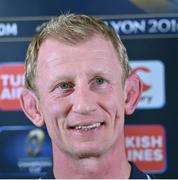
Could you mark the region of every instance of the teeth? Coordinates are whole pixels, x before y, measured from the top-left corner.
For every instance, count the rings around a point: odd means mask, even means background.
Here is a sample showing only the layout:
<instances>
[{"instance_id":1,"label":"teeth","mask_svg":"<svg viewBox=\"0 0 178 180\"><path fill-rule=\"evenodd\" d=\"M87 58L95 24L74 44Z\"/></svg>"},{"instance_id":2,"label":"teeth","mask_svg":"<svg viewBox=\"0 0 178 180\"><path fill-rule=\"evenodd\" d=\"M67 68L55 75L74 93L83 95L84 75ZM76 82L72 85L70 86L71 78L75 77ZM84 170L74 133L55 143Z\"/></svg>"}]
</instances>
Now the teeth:
<instances>
[{"instance_id":1,"label":"teeth","mask_svg":"<svg viewBox=\"0 0 178 180\"><path fill-rule=\"evenodd\" d=\"M94 123L96 124L86 125L80 125L75 127L76 130L85 130L86 131L92 129L98 128L101 124L102 123Z\"/></svg>"}]
</instances>

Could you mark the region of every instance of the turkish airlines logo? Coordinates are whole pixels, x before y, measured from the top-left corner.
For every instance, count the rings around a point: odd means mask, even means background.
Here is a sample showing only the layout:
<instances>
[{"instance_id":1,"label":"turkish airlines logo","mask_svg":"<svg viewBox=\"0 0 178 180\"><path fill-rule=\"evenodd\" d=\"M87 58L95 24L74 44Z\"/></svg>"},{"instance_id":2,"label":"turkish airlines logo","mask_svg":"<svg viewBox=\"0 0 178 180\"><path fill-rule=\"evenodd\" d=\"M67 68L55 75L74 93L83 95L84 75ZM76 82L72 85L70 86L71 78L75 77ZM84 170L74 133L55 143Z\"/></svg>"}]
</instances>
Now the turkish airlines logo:
<instances>
[{"instance_id":1,"label":"turkish airlines logo","mask_svg":"<svg viewBox=\"0 0 178 180\"><path fill-rule=\"evenodd\" d=\"M129 125L125 127L125 135L126 151L128 160L136 163L138 167L144 171L149 172L163 172L166 168L166 148L165 135L165 131L163 127L159 125L136 125L130 126Z\"/></svg>"},{"instance_id":2,"label":"turkish airlines logo","mask_svg":"<svg viewBox=\"0 0 178 180\"><path fill-rule=\"evenodd\" d=\"M148 61L133 61L132 60L131 65L133 69L133 73L137 73L139 75L143 82L143 89L141 98L137 108L144 109L156 108L160 108L164 106L165 102L165 81L164 77L165 73L164 70L164 66L162 62L157 60L152 60Z\"/></svg>"},{"instance_id":3,"label":"turkish airlines logo","mask_svg":"<svg viewBox=\"0 0 178 180\"><path fill-rule=\"evenodd\" d=\"M0 65L0 110L20 110L20 104L19 100L22 88L22 87L24 84L24 65L22 64L15 63L11 63L9 64L4 64Z\"/></svg>"}]
</instances>

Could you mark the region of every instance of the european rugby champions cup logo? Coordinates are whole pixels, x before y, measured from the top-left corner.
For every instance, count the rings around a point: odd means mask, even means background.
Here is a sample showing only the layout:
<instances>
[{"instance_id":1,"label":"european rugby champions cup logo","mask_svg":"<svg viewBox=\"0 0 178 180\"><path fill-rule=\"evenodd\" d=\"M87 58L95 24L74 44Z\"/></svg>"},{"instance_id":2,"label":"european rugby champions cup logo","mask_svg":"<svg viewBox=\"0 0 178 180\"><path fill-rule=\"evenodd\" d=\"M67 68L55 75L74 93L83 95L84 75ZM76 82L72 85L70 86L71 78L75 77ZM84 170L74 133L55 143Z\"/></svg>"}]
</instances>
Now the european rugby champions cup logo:
<instances>
[{"instance_id":1,"label":"european rugby champions cup logo","mask_svg":"<svg viewBox=\"0 0 178 180\"><path fill-rule=\"evenodd\" d=\"M0 110L21 110L19 100L22 88L23 85L24 87L24 64L22 63L9 63L5 64L0 64Z\"/></svg>"},{"instance_id":2,"label":"european rugby champions cup logo","mask_svg":"<svg viewBox=\"0 0 178 180\"><path fill-rule=\"evenodd\" d=\"M45 139L45 133L40 129L35 129L31 130L28 134L26 144L27 148L26 149L28 155L32 157L36 157L36 156L40 155L41 151L41 147L43 142Z\"/></svg>"},{"instance_id":3,"label":"european rugby champions cup logo","mask_svg":"<svg viewBox=\"0 0 178 180\"><path fill-rule=\"evenodd\" d=\"M52 167L51 152L49 141L49 137L47 135L46 137L46 132L44 129L36 128L29 126L23 129L25 133L26 134L23 133L22 135L24 139L25 140L20 143L25 143L21 146L24 147L24 148L22 153L16 156L18 160L17 164L20 171L20 172L27 173L27 176L29 172L30 174L28 175L42 176L38 173L42 173L46 171L50 168Z\"/></svg>"}]
</instances>

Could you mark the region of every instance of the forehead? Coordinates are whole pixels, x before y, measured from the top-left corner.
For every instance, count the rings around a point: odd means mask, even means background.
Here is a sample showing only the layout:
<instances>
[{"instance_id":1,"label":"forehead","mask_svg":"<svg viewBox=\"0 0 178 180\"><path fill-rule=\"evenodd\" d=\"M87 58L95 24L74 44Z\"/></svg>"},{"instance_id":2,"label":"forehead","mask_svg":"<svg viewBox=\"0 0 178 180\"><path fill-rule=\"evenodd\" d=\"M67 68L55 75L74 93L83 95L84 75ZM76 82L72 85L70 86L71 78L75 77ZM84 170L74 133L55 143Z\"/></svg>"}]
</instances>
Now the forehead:
<instances>
[{"instance_id":1,"label":"forehead","mask_svg":"<svg viewBox=\"0 0 178 180\"><path fill-rule=\"evenodd\" d=\"M119 68L120 71L120 63L115 49L110 41L103 38L99 36L94 36L89 40L85 42L70 45L51 38L46 39L42 44L39 51L37 67L37 72L42 70L43 68L46 69L54 68L59 67L61 72L62 71L73 72L76 67L80 71L79 67L81 67L86 66L85 70L95 70L97 69L101 71L104 70L113 71L113 68Z\"/></svg>"}]
</instances>

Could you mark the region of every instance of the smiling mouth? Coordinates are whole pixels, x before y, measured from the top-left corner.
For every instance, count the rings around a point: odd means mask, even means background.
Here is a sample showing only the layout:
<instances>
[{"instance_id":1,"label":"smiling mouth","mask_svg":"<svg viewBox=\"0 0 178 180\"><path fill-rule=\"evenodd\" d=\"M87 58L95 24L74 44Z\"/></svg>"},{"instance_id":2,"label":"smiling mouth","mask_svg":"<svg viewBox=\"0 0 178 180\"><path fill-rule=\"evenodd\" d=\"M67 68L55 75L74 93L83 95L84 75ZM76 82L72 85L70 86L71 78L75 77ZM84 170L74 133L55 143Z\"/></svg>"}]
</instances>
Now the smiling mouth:
<instances>
[{"instance_id":1,"label":"smiling mouth","mask_svg":"<svg viewBox=\"0 0 178 180\"><path fill-rule=\"evenodd\" d=\"M71 129L76 130L80 130L87 131L98 128L103 125L104 125L104 122L99 122L95 123L86 125L77 125L73 127L71 127Z\"/></svg>"}]
</instances>

